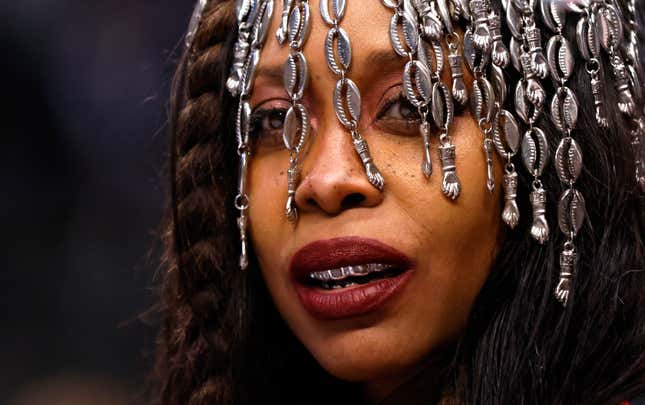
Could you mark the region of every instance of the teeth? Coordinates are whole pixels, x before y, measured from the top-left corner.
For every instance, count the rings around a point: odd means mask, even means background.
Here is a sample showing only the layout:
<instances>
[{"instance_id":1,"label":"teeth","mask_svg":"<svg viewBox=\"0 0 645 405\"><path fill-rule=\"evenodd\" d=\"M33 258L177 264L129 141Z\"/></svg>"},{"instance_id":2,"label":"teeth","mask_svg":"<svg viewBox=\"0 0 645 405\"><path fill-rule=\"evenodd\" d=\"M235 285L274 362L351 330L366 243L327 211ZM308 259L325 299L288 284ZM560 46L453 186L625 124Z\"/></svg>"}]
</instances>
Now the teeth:
<instances>
[{"instance_id":1,"label":"teeth","mask_svg":"<svg viewBox=\"0 0 645 405\"><path fill-rule=\"evenodd\" d=\"M345 279L345 278L353 276L363 276L375 272L380 272L391 268L394 266L378 263L371 263L363 265L347 266L339 268L310 273L308 277L325 282L332 280L336 281Z\"/></svg>"}]
</instances>

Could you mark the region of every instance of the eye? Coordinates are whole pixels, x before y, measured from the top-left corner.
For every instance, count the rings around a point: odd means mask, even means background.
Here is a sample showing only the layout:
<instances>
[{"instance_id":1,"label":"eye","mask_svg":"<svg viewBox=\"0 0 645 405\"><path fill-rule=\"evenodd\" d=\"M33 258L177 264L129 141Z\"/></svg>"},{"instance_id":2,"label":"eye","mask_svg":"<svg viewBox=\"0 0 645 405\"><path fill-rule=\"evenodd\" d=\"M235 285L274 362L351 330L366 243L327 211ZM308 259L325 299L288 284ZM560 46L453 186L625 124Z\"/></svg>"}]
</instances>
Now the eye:
<instances>
[{"instance_id":1,"label":"eye","mask_svg":"<svg viewBox=\"0 0 645 405\"><path fill-rule=\"evenodd\" d=\"M383 107L382 107L377 115L377 119L395 119L413 121L419 121L420 117L417 108L411 104L402 92L399 92L398 94L386 101Z\"/></svg>"},{"instance_id":2,"label":"eye","mask_svg":"<svg viewBox=\"0 0 645 405\"><path fill-rule=\"evenodd\" d=\"M396 94L385 101L376 115L375 122L378 127L387 132L395 133L408 136L415 136L419 134L419 126L421 119L417 108L412 105L400 89Z\"/></svg>"},{"instance_id":3,"label":"eye","mask_svg":"<svg viewBox=\"0 0 645 405\"><path fill-rule=\"evenodd\" d=\"M282 145L282 134L284 122L288 107L275 106L273 107L256 109L251 115L250 129L250 133L253 143L269 147L276 147Z\"/></svg>"}]
</instances>

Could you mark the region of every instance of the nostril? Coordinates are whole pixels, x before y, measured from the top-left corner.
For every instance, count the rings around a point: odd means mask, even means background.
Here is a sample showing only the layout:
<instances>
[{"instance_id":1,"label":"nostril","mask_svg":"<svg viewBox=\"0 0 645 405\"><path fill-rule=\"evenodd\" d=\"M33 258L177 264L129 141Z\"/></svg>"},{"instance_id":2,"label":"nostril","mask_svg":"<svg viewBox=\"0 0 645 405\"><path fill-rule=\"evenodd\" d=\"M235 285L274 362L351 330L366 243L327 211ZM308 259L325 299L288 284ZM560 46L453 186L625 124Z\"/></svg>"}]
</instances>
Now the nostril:
<instances>
[{"instance_id":1,"label":"nostril","mask_svg":"<svg viewBox=\"0 0 645 405\"><path fill-rule=\"evenodd\" d=\"M345 209L357 206L365 200L365 196L363 194L357 193L353 193L344 197L341 203L341 208Z\"/></svg>"}]
</instances>

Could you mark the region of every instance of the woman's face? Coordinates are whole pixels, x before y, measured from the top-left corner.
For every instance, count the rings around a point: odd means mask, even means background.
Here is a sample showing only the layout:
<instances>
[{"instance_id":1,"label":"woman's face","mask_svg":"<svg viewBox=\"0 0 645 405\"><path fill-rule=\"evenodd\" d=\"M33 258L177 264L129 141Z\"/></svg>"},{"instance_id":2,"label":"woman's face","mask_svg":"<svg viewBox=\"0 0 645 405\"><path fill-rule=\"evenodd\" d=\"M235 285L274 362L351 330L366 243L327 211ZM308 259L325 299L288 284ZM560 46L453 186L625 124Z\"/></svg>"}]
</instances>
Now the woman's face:
<instances>
[{"instance_id":1,"label":"woman's face","mask_svg":"<svg viewBox=\"0 0 645 405\"><path fill-rule=\"evenodd\" d=\"M429 179L422 174L423 143L414 109L401 97L404 60L393 52L387 32L392 11L377 2L350 0L340 26L348 32L352 45L352 65L348 75L360 88L362 99L360 129L386 182L382 193L368 182L361 162L354 149L350 134L338 121L333 108L332 92L338 78L328 68L324 54L324 41L329 28L320 17L318 0L311 1L312 27L304 48L310 75L303 102L309 111L312 129L305 154L301 158L301 174L295 197L299 214L297 223L288 222L285 215L289 154L282 143L282 117L290 105L282 80L282 67L289 53L288 45L281 47L273 36L279 24L281 8L275 10L269 36L263 50L251 101L258 123L250 171L250 234L261 270L276 307L300 341L329 373L344 380L366 382L368 389L377 392L409 376L460 334L466 324L471 305L486 279L495 254L500 227L502 165L495 156L496 187L491 194L486 187L486 171L481 132L468 112L457 114L450 129L456 152L456 169L462 185L461 195L453 202L441 192L441 169L438 157L438 135L433 131L432 146L433 172ZM358 237L381 242L408 257L409 264L402 275L338 289L305 286L290 273L291 262L298 250L315 241L324 242L298 255L298 263L317 266L337 264L352 265L389 261L387 254L376 252L367 244L346 237ZM280 109L260 116L261 109ZM333 252L319 250L332 245ZM450 86L449 76L444 74L444 81Z\"/></svg>"}]
</instances>

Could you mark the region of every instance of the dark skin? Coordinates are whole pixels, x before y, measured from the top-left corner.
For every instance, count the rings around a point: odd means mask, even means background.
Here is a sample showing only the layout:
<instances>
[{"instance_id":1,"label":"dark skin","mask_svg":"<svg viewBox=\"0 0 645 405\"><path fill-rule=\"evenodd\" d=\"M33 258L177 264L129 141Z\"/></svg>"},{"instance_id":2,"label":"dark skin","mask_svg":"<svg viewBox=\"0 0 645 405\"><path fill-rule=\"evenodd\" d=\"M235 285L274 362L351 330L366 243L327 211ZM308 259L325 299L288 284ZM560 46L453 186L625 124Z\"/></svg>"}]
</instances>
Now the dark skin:
<instances>
[{"instance_id":1,"label":"dark skin","mask_svg":"<svg viewBox=\"0 0 645 405\"><path fill-rule=\"evenodd\" d=\"M328 27L320 17L318 1L310 1L313 27L303 50L309 65L310 81L303 100L311 117L312 134L301 167L301 180L296 191L296 201L300 217L296 225L287 221L284 213L289 155L282 143L282 122L280 113L259 116L260 109L286 109L291 105L281 78L282 66L288 54L288 46L280 47L273 35L278 27L281 9L276 7L268 38L263 50L251 102L259 124L250 170L250 235L265 281L278 310L294 333L325 370L340 379L361 383L369 402L378 402L400 387L414 389L414 385L403 384L424 369L424 379L441 373L444 362L439 361L464 328L473 302L490 271L501 232L501 194L502 164L495 156L496 187L491 194L486 187L486 168L482 145L482 134L473 118L466 112L457 114L449 130L456 148L457 173L462 183L462 194L454 201L444 197L440 187L441 173L437 150L438 136L432 138L433 174L428 180L421 171L423 148L417 113L403 100L399 100L404 60L393 52L387 32L391 11L378 2L349 1L341 25L348 33L353 46L352 66L348 76L357 83L362 95L362 109L359 127L385 180L385 187L382 193L368 182L347 130L337 120L332 103L332 92L337 78L328 68L323 51ZM322 320L312 317L301 305L289 277L288 268L293 253L309 242L341 236L363 236L377 239L405 253L415 262L414 275L403 291L378 310L362 316L339 320ZM355 205L343 205L342 201L350 194L359 194L364 198ZM444 75L444 81L450 85L449 75Z\"/></svg>"}]
</instances>

